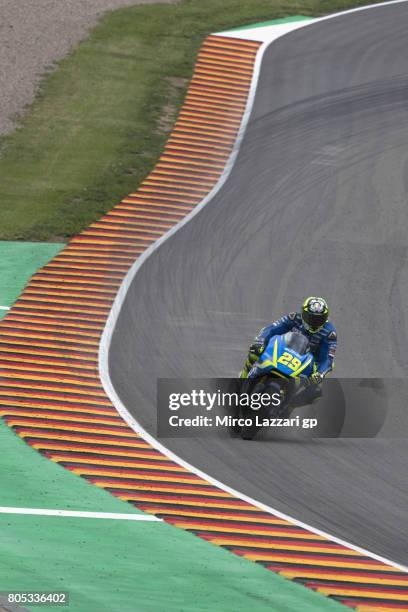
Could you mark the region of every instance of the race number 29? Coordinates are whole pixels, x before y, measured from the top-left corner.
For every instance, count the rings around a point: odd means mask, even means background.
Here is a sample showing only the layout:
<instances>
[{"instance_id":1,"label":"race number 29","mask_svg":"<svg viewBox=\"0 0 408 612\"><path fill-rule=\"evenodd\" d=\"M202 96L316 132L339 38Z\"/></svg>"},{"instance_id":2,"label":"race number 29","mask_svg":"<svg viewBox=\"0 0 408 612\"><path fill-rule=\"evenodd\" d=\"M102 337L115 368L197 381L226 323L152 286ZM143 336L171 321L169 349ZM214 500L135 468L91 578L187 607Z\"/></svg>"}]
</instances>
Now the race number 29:
<instances>
[{"instance_id":1,"label":"race number 29","mask_svg":"<svg viewBox=\"0 0 408 612\"><path fill-rule=\"evenodd\" d=\"M282 354L282 356L278 359L278 363L282 363L281 364L286 366L295 371L295 370L301 366L301 361L290 353L286 351Z\"/></svg>"}]
</instances>

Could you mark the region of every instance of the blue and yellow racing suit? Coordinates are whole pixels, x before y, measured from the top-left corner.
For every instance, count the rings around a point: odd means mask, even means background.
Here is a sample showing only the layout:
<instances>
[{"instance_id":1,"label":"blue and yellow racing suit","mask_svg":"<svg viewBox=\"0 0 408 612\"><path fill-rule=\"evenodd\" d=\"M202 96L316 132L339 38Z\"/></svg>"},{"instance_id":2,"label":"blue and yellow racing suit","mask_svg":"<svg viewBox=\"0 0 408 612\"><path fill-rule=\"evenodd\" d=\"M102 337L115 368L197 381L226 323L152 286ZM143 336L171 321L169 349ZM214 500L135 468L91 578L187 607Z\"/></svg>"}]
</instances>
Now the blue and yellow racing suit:
<instances>
[{"instance_id":1,"label":"blue and yellow racing suit","mask_svg":"<svg viewBox=\"0 0 408 612\"><path fill-rule=\"evenodd\" d=\"M271 338L276 335L280 335L295 329L302 333L308 339L310 346L310 350L314 356L316 361L317 370L323 377L333 369L335 355L337 344L337 333L333 324L329 320L316 332L311 332L307 330L304 324L300 313L289 313L273 323L261 329L255 339L255 343L266 346ZM252 367L253 363L257 360L257 355L250 351L241 375L245 376Z\"/></svg>"}]
</instances>

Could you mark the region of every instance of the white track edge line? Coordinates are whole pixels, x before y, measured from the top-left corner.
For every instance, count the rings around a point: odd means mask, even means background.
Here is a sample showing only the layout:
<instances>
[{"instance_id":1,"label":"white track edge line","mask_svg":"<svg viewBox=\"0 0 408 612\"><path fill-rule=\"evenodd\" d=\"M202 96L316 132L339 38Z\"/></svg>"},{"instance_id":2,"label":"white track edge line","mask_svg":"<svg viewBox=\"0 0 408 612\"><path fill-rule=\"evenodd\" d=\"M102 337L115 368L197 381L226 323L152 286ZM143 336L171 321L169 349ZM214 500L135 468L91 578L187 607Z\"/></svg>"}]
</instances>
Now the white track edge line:
<instances>
[{"instance_id":1,"label":"white track edge line","mask_svg":"<svg viewBox=\"0 0 408 612\"><path fill-rule=\"evenodd\" d=\"M168 449L146 431L141 426L129 412L119 397L112 383L109 372L109 350L116 322L130 286L137 273L143 264L162 244L195 216L213 197L221 188L226 181L236 160L252 109L258 82L262 59L265 52L271 41L265 41L258 49L247 103L235 144L222 174L217 183L209 193L187 216L149 247L134 263L124 278L111 309L101 339L99 349L99 373L104 390L121 416L133 430L154 447L175 462L221 489L239 499L257 507L266 512L288 521L318 535L322 536L345 547L400 570L408 573L408 567L393 561L320 530L289 515L285 514L234 489L224 484L190 464ZM391 2L382 3L354 9L325 17L320 19L332 18L351 12L406 2L407 0L391 0ZM303 28L316 22L305 22Z\"/></svg>"},{"instance_id":2,"label":"white track edge line","mask_svg":"<svg viewBox=\"0 0 408 612\"><path fill-rule=\"evenodd\" d=\"M293 31L302 27L307 27L319 22L357 12L380 7L384 8L384 7L396 4L400 4L408 1L408 0L387 0L387 1L374 4L370 4L363 6L350 9L316 18L310 17L309 20L289 22L286 24L271 24L267 26L252 28L249 25L247 28L240 30L228 30L221 32L217 32L212 35L223 36L230 38L243 39L237 34L242 33L247 33L252 29L254 32L254 38L250 39L245 36L244 40L258 41L262 39L256 37L256 30L261 29L271 28L271 35L273 29L280 25L286 25L289 27L293 24L293 30L281 33L277 36L273 35L271 40L268 42L274 42L276 39L291 33Z\"/></svg>"},{"instance_id":3,"label":"white track edge line","mask_svg":"<svg viewBox=\"0 0 408 612\"><path fill-rule=\"evenodd\" d=\"M78 511L51 509L22 508L18 507L6 507L0 506L0 514L11 514L32 515L49 516L72 517L84 518L107 519L122 520L139 521L162 522L162 519L150 514L111 513L105 512Z\"/></svg>"}]
</instances>

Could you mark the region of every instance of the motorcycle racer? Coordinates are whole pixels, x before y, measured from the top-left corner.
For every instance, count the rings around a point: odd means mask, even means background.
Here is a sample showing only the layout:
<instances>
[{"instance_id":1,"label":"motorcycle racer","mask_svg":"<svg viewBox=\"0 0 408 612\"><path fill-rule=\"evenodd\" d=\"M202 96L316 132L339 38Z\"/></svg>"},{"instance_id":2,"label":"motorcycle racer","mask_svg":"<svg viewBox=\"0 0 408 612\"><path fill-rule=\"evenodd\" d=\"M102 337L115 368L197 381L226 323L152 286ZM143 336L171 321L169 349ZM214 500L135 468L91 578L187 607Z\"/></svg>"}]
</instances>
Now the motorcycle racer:
<instances>
[{"instance_id":1,"label":"motorcycle racer","mask_svg":"<svg viewBox=\"0 0 408 612\"><path fill-rule=\"evenodd\" d=\"M271 338L276 335L280 335L292 330L297 330L305 336L309 342L310 350L315 358L317 369L310 377L312 383L319 385L323 379L334 367L334 360L337 343L337 333L333 324L328 320L329 310L326 300L321 297L307 297L304 302L301 311L290 313L260 330L250 347L247 359L240 374L240 378L247 378L249 372L264 350Z\"/></svg>"}]
</instances>

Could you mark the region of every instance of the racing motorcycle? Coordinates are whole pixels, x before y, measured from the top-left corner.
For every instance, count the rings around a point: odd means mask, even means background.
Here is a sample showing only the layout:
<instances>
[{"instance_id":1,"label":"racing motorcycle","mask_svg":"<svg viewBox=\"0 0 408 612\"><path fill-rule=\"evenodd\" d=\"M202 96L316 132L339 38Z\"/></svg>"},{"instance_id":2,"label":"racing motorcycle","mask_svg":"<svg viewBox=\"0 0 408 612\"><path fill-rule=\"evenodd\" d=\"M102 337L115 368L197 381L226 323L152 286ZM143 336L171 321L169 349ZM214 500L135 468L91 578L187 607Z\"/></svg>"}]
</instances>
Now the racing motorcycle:
<instances>
[{"instance_id":1,"label":"racing motorcycle","mask_svg":"<svg viewBox=\"0 0 408 612\"><path fill-rule=\"evenodd\" d=\"M263 419L280 418L287 418L292 409L308 403L307 392L309 385L309 377L316 369L315 359L310 350L309 343L306 337L298 331L291 331L281 335L273 336L244 381L241 390L251 395L256 394L268 394L271 398L279 396L279 404L264 406L256 410L251 407L242 407L242 416L245 420L245 425L241 426L240 434L243 439L252 439L262 427Z\"/></svg>"}]
</instances>

